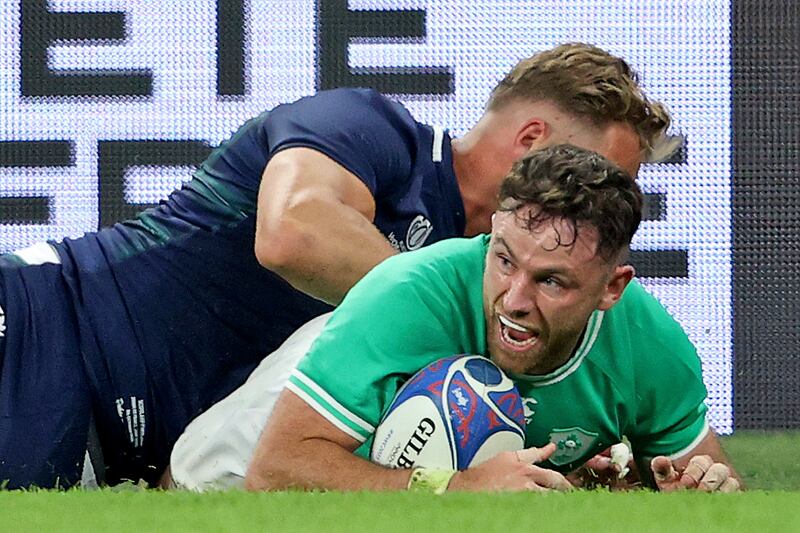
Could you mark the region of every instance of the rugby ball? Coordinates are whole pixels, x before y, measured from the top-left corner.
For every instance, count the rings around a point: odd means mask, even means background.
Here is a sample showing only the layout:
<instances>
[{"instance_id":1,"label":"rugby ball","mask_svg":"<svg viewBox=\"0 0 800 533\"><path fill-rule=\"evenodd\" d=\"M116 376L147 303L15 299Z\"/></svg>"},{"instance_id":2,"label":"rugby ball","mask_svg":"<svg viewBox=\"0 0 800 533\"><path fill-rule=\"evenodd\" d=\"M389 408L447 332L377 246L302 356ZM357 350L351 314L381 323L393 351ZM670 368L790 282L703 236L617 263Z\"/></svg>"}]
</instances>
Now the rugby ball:
<instances>
[{"instance_id":1,"label":"rugby ball","mask_svg":"<svg viewBox=\"0 0 800 533\"><path fill-rule=\"evenodd\" d=\"M371 461L394 468L424 467L463 470L487 460L503 451L515 451L525 447L525 421L521 398L513 382L487 358L474 355L463 355L441 359L420 370L399 391L376 429L371 450Z\"/></svg>"}]
</instances>

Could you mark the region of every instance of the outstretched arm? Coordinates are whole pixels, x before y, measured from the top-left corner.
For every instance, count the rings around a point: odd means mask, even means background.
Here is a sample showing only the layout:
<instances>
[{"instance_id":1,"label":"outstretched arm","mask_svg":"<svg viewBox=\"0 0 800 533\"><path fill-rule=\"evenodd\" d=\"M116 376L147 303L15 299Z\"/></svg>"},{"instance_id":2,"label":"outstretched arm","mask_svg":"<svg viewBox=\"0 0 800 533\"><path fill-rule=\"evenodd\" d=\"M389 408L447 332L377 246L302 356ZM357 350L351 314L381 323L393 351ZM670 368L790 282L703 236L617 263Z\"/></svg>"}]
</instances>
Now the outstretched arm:
<instances>
[{"instance_id":1,"label":"outstretched arm","mask_svg":"<svg viewBox=\"0 0 800 533\"><path fill-rule=\"evenodd\" d=\"M289 390L284 390L260 439L245 479L245 487L250 490L318 489L343 490L402 490L407 488L412 471L408 469L388 469L365 460L351 453L359 446L358 441L341 430L315 411L299 397ZM450 483L450 489L467 491L484 490L544 490L553 489L566 490L570 488L569 482L557 472L538 467L531 463L546 459L555 450L552 444L544 448L502 453L479 466L455 474Z\"/></svg>"},{"instance_id":2,"label":"outstretched arm","mask_svg":"<svg viewBox=\"0 0 800 533\"><path fill-rule=\"evenodd\" d=\"M281 151L271 158L263 173L258 198L255 252L260 264L281 276L296 288L315 297L333 304L338 304L346 292L374 266L396 252L372 223L375 215L375 200L366 185L348 170L320 152L307 148L297 147Z\"/></svg>"},{"instance_id":3,"label":"outstretched arm","mask_svg":"<svg viewBox=\"0 0 800 533\"><path fill-rule=\"evenodd\" d=\"M245 487L249 490L318 489L360 490L403 490L408 483L410 472L406 470L390 470L356 457L352 452L360 445L358 441L336 427L291 391L284 390L272 415L260 438L246 475Z\"/></svg>"}]
</instances>

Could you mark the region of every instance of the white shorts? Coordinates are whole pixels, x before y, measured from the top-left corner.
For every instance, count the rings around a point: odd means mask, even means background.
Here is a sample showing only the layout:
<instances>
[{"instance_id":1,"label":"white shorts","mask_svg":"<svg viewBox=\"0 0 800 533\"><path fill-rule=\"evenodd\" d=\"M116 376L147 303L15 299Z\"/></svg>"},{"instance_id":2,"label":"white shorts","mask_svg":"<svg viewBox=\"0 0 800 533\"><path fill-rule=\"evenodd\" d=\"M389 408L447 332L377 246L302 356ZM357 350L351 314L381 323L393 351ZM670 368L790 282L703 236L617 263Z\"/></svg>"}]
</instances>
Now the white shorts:
<instances>
[{"instance_id":1,"label":"white shorts","mask_svg":"<svg viewBox=\"0 0 800 533\"><path fill-rule=\"evenodd\" d=\"M261 433L284 386L298 362L306 353L323 328L329 317L329 313L310 321L295 332L276 350L263 360L243 385L191 422L176 443L171 456L170 464L172 476L177 488L199 491L242 488L246 471Z\"/></svg>"}]
</instances>

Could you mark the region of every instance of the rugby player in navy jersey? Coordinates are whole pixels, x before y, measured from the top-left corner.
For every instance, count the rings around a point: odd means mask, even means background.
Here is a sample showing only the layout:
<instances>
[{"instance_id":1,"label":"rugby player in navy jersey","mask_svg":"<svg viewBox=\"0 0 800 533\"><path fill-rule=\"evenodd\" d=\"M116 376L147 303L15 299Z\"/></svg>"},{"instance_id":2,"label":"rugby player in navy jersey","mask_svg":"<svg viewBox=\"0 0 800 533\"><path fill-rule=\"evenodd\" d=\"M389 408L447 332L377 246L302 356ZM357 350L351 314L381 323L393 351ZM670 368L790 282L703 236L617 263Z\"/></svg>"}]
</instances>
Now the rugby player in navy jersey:
<instances>
[{"instance_id":1,"label":"rugby player in navy jersey","mask_svg":"<svg viewBox=\"0 0 800 533\"><path fill-rule=\"evenodd\" d=\"M416 122L403 106L367 89L337 89L274 108L247 122L200 166L190 181L158 207L147 210L134 219L76 239L40 244L0 258L0 306L4 310L6 330L0 340L0 478L10 487L68 487L78 483L85 469L111 485L127 479L155 482L167 464L173 444L190 420L240 385L265 355L276 349L296 328L338 303L351 286L384 258L450 237L488 232L499 182L515 161L534 148L565 141L601 153L634 175L662 138L670 119L660 104L646 100L626 62L592 46L570 43L538 54L519 63L493 90L482 119L463 137L453 140L444 130Z\"/></svg>"}]
</instances>

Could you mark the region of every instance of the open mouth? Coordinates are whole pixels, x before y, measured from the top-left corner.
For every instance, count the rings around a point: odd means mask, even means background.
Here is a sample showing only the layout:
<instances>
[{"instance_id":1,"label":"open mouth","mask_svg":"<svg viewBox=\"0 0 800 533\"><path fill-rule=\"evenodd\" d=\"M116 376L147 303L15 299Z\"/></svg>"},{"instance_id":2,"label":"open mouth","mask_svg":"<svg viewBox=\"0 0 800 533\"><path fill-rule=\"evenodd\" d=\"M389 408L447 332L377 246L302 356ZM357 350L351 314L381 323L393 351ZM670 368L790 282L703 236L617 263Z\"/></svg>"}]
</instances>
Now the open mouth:
<instances>
[{"instance_id":1,"label":"open mouth","mask_svg":"<svg viewBox=\"0 0 800 533\"><path fill-rule=\"evenodd\" d=\"M510 320L502 315L498 315L498 319L500 323L500 337L504 344L514 351L520 351L528 349L534 345L539 340L539 335L531 330Z\"/></svg>"}]
</instances>

